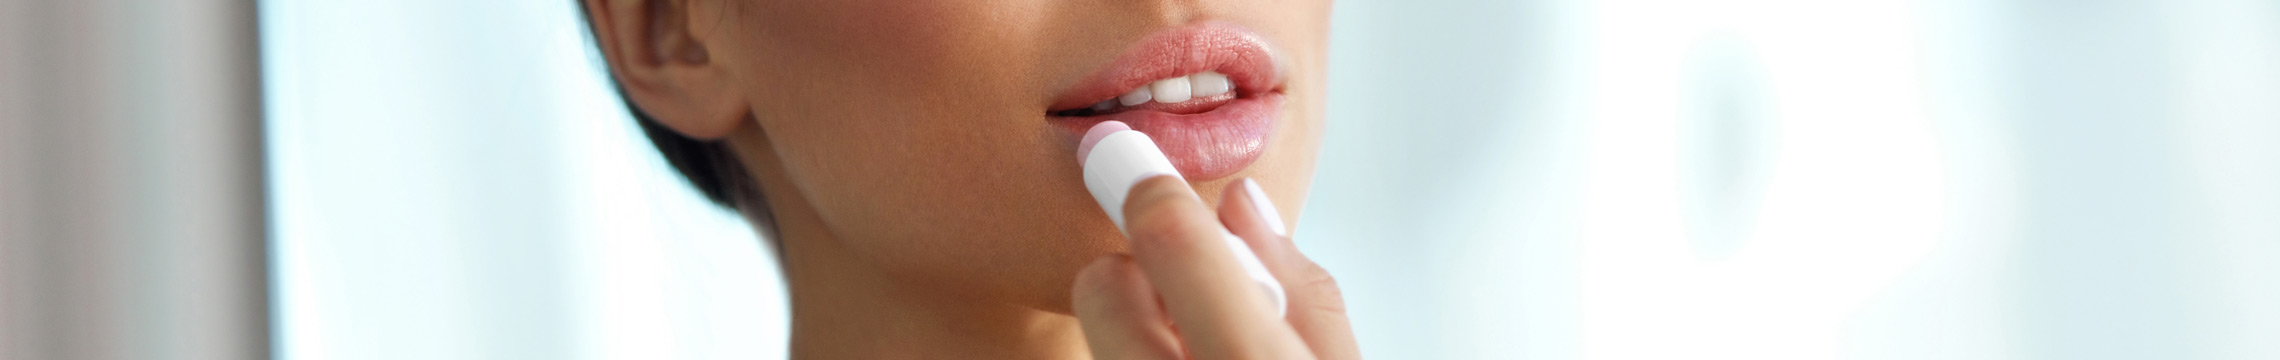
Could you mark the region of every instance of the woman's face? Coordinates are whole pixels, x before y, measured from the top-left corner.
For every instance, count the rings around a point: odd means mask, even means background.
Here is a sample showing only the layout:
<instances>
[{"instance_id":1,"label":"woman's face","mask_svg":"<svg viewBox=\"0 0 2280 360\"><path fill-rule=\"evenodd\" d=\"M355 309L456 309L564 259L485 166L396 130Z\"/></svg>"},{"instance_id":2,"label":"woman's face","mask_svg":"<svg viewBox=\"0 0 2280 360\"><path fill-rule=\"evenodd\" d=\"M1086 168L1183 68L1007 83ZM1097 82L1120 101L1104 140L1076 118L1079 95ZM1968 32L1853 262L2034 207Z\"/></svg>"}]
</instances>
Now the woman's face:
<instances>
[{"instance_id":1,"label":"woman's face","mask_svg":"<svg viewBox=\"0 0 2280 360\"><path fill-rule=\"evenodd\" d=\"M688 13L691 28L714 26L701 41L711 64L722 68L753 116L728 139L742 154L773 154L777 170L755 170L793 188L843 247L897 277L1035 308L1066 312L1069 282L1078 269L1096 257L1124 249L1123 239L1084 189L1074 151L1085 127L1103 120L1123 120L1152 135L1208 200L1227 182L1246 177L1256 179L1293 224L1310 179L1320 133L1329 1L1323 0L1089 1L1050 0L845 0L737 1L713 5L697 0ZM1152 80L1182 77L1202 70L1230 75L1187 80L1191 101L1170 103L1177 89L1152 88L1151 101L1127 106L1116 99ZM1214 86L1231 87L1224 95L1206 96Z\"/></svg>"}]
</instances>

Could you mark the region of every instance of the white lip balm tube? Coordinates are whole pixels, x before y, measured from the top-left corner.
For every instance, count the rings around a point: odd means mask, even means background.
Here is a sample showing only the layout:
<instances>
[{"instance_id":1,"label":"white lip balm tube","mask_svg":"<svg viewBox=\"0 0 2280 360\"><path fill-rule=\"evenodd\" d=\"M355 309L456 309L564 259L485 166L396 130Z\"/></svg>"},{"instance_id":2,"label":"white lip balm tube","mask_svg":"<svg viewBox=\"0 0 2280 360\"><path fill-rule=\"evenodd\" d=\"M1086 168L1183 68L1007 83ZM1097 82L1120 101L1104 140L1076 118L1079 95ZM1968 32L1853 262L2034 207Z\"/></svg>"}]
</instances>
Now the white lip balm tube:
<instances>
[{"instance_id":1,"label":"white lip balm tube","mask_svg":"<svg viewBox=\"0 0 2280 360\"><path fill-rule=\"evenodd\" d=\"M1179 178L1180 174L1146 134L1130 129L1128 125L1115 121L1106 121L1088 130L1085 143L1079 146L1080 163L1083 168L1084 183L1096 201L1120 230L1129 237L1130 233L1121 212L1129 191L1140 180L1165 175ZM1286 311L1287 301L1284 290L1255 254L1241 238L1220 227L1222 239L1246 274L1269 299L1280 318Z\"/></svg>"}]
</instances>

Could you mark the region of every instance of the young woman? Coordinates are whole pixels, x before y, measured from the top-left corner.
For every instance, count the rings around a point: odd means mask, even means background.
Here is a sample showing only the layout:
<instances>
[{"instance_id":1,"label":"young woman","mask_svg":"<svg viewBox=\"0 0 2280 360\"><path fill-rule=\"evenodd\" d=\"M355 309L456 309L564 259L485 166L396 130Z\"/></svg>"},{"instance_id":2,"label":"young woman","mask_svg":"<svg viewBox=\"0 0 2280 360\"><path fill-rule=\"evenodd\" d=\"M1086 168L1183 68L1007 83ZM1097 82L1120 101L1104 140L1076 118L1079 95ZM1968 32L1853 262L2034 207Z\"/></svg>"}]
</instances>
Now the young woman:
<instances>
[{"instance_id":1,"label":"young woman","mask_svg":"<svg viewBox=\"0 0 2280 360\"><path fill-rule=\"evenodd\" d=\"M1286 232L1304 199L1320 136L1329 1L1293 0L1107 1L1103 0L582 0L598 44L630 108L669 160L714 200L742 211L779 248L792 306L791 350L795 358L1355 358L1357 353L1337 289L1327 273L1296 251ZM1140 180L1121 209L1131 236L1125 237L1086 191L1075 154L1087 127L1112 119L1150 135L1181 174ZM1288 313L1280 316L1237 266L1240 253L1220 243L1220 227L1240 236L1287 291Z\"/></svg>"}]
</instances>

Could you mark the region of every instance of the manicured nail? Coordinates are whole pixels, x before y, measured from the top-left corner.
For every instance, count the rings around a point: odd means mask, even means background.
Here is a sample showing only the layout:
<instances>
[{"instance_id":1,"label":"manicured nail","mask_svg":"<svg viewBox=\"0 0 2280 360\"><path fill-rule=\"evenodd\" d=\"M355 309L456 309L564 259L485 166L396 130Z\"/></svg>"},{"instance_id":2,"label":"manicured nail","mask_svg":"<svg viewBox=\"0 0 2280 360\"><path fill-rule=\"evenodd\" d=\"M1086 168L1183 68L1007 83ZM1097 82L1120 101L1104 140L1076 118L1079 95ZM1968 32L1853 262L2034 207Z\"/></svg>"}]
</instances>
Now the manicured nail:
<instances>
[{"instance_id":1,"label":"manicured nail","mask_svg":"<svg viewBox=\"0 0 2280 360\"><path fill-rule=\"evenodd\" d=\"M1246 177L1243 181L1254 214L1259 218L1278 236L1288 236L1288 233L1278 211L1259 185L1252 179Z\"/></svg>"}]
</instances>

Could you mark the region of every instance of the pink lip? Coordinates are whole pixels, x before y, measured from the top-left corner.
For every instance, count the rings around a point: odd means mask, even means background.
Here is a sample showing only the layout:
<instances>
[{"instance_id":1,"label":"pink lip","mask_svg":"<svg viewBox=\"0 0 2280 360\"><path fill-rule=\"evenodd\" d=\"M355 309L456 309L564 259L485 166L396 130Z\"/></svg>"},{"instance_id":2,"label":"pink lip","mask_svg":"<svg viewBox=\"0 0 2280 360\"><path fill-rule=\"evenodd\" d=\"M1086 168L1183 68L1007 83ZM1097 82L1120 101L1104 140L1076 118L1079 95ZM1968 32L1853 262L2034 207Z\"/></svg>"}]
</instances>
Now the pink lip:
<instances>
[{"instance_id":1,"label":"pink lip","mask_svg":"<svg viewBox=\"0 0 2280 360\"><path fill-rule=\"evenodd\" d=\"M1155 80L1207 71L1225 73L1234 84L1233 99L1221 102L1201 102L1203 106L1141 107L1135 110L1092 116L1051 116L1050 121L1062 126L1072 143L1094 125L1107 120L1119 120L1150 136L1184 177L1194 182L1227 177L1249 166L1261 155L1282 107L1280 64L1262 38L1236 25L1220 22L1206 22L1163 30L1141 40L1111 64L1055 98L1049 111L1083 108L1144 86Z\"/></svg>"}]
</instances>

